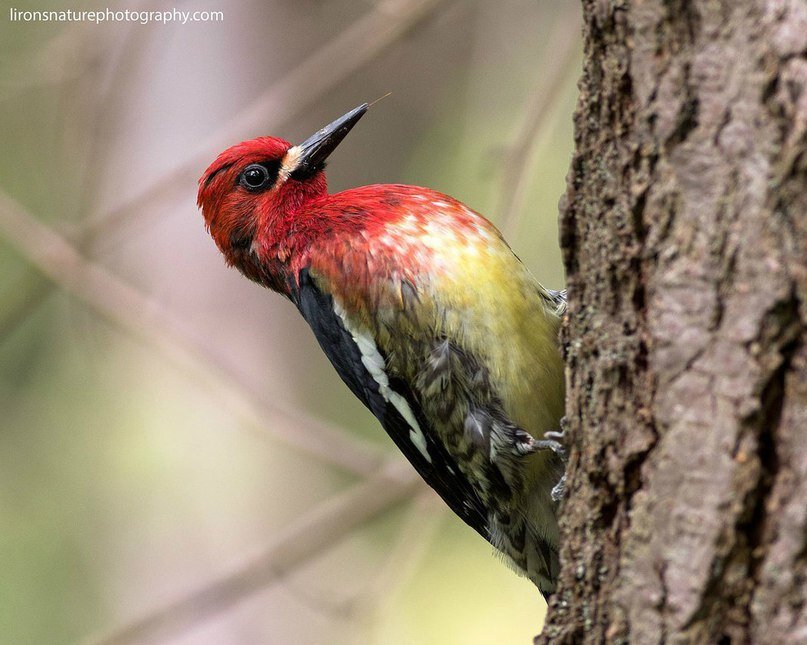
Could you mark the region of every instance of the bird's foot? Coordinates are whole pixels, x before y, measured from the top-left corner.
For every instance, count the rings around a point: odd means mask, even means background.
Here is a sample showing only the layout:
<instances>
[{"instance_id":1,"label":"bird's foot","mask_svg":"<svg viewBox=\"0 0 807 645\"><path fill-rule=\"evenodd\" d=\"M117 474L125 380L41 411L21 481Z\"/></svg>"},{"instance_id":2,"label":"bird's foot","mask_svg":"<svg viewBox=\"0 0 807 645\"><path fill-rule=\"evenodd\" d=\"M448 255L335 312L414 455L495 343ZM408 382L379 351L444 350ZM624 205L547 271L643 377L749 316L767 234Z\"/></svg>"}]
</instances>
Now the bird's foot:
<instances>
[{"instance_id":1,"label":"bird's foot","mask_svg":"<svg viewBox=\"0 0 807 645\"><path fill-rule=\"evenodd\" d=\"M565 466L567 462L566 441L568 437L567 431L568 423L565 415L560 421L560 431L549 431L544 434L544 443L547 443L546 448L553 450L562 460ZM565 497L566 491L566 474L564 473L558 482L553 488L551 492L551 497L553 501L558 502Z\"/></svg>"},{"instance_id":2,"label":"bird's foot","mask_svg":"<svg viewBox=\"0 0 807 645\"><path fill-rule=\"evenodd\" d=\"M535 440L533 445L535 450L550 450L562 458L564 462L566 461L565 448L562 443L553 436L559 434L554 432L546 432L544 435L545 438L541 440Z\"/></svg>"},{"instance_id":3,"label":"bird's foot","mask_svg":"<svg viewBox=\"0 0 807 645\"><path fill-rule=\"evenodd\" d=\"M568 424L565 415L560 421L560 430L556 431L548 431L544 433L544 439L540 440L536 440L535 444L537 449L549 449L556 453L565 463L567 461L566 448L567 428Z\"/></svg>"}]
</instances>

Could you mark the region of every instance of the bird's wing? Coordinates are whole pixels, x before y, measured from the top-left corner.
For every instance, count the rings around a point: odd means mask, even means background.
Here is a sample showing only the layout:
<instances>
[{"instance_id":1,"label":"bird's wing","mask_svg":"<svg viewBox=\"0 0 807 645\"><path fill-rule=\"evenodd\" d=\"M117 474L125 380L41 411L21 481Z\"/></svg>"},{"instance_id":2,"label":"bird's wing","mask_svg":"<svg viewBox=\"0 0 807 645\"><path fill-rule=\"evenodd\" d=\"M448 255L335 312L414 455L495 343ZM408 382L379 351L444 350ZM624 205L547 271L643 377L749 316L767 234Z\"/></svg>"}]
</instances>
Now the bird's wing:
<instances>
[{"instance_id":1,"label":"bird's wing","mask_svg":"<svg viewBox=\"0 0 807 645\"><path fill-rule=\"evenodd\" d=\"M356 327L327 290L319 285L308 269L304 267L292 292L292 298L313 332L323 350L345 383L379 420L394 442L423 478L443 499L454 512L475 530L488 540L487 513L483 503L456 463L430 427L412 392L404 382L390 377L385 370L386 362L370 333Z\"/></svg>"}]
</instances>

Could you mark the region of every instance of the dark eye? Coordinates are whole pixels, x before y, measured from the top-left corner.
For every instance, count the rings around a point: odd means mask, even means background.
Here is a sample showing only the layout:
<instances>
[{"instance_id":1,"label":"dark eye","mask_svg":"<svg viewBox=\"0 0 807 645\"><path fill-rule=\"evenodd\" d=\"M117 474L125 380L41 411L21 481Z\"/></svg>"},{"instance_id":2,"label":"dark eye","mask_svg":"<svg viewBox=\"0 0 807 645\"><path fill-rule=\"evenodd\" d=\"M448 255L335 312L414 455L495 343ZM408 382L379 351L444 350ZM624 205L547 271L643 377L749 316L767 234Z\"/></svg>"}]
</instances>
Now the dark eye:
<instances>
[{"instance_id":1,"label":"dark eye","mask_svg":"<svg viewBox=\"0 0 807 645\"><path fill-rule=\"evenodd\" d=\"M270 174L267 168L260 164L251 164L240 175L240 184L251 191L256 191L266 187L270 181Z\"/></svg>"}]
</instances>

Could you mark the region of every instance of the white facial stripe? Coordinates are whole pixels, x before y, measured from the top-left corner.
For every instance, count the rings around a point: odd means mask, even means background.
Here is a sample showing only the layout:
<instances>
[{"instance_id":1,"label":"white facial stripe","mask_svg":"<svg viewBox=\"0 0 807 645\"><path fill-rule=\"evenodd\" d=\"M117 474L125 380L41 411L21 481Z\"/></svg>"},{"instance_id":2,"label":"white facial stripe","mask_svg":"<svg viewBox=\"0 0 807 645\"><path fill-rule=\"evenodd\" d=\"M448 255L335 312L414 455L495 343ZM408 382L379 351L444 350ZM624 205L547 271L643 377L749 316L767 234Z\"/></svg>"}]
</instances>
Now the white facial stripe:
<instances>
[{"instance_id":1,"label":"white facial stripe","mask_svg":"<svg viewBox=\"0 0 807 645\"><path fill-rule=\"evenodd\" d=\"M282 161L279 173L286 180L296 168L301 154L301 150L299 146L291 146L286 153Z\"/></svg>"},{"instance_id":2,"label":"white facial stripe","mask_svg":"<svg viewBox=\"0 0 807 645\"><path fill-rule=\"evenodd\" d=\"M334 299L334 311L342 321L345 328L351 335L361 353L361 361L378 385L379 392L386 401L395 407L410 427L409 439L428 462L433 462L428 451L426 438L416 419L412 410L405 398L389 387L389 380L385 370L385 363L374 341L370 336L359 331L351 325L344 310L338 302Z\"/></svg>"}]
</instances>

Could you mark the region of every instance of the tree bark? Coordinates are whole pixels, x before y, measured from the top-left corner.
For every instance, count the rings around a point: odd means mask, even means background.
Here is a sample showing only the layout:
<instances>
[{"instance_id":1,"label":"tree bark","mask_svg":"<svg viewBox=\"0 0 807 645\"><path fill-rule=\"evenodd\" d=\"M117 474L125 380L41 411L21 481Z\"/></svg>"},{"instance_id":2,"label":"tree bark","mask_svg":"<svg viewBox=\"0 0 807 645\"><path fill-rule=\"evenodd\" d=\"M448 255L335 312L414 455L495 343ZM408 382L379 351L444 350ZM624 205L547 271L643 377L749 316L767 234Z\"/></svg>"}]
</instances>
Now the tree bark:
<instances>
[{"instance_id":1,"label":"tree bark","mask_svg":"<svg viewBox=\"0 0 807 645\"><path fill-rule=\"evenodd\" d=\"M807 643L807 221L807 2L803 0L584 0L585 62L575 120L575 152L561 209L561 240L568 277L569 309L564 335L567 358L567 412L571 445L568 496L563 506L562 576L539 643Z\"/></svg>"}]
</instances>

